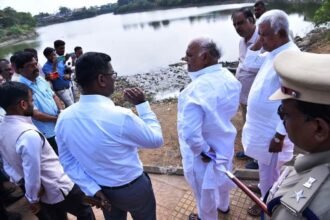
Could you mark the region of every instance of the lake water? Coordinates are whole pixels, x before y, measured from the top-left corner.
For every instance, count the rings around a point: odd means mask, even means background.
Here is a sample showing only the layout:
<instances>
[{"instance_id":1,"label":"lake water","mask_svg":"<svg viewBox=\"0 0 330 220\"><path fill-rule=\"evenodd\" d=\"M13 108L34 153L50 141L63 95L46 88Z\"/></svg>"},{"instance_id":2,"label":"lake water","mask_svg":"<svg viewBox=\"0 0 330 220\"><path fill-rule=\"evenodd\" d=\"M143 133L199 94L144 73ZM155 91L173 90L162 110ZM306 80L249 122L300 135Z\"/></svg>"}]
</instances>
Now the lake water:
<instances>
[{"instance_id":1,"label":"lake water","mask_svg":"<svg viewBox=\"0 0 330 220\"><path fill-rule=\"evenodd\" d=\"M180 58L184 56L187 45L191 39L202 36L208 36L214 39L222 49L223 54L222 61L235 61L238 57L238 44L239 38L232 24L231 17L231 13L236 9L247 6L252 6L252 4L230 4L228 5L222 5L199 7L180 8L168 10L161 10L148 12L119 15L107 14L88 19L81 20L41 27L37 29L39 35L36 39L0 49L0 56L5 57L9 57L12 52L28 47L33 47L37 49L39 54L39 61L43 65L46 60L42 53L43 49L48 46L52 47L55 39L63 39L66 43L66 52L73 52L73 48L78 45L83 47L84 52L91 51L105 52L112 57L112 63L116 71L121 75L128 75L146 72L175 63L179 62ZM293 12L289 12L290 26L294 36L298 35L303 36L310 31L314 27L312 23L307 20L303 12Z\"/></svg>"}]
</instances>

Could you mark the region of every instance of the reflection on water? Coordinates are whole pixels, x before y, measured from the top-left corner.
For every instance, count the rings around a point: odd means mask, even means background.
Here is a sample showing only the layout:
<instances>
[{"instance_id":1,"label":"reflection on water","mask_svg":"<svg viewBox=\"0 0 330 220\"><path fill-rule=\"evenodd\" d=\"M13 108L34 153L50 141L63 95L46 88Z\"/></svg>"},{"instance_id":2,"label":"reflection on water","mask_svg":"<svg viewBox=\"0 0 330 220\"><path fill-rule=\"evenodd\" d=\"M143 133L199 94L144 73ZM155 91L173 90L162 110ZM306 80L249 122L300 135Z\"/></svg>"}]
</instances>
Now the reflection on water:
<instances>
[{"instance_id":1,"label":"reflection on water","mask_svg":"<svg viewBox=\"0 0 330 220\"><path fill-rule=\"evenodd\" d=\"M178 62L182 56L184 56L187 45L191 39L202 36L208 36L215 40L215 42L221 46L223 54L222 60L229 61L235 61L238 57L238 44L239 38L232 24L231 17L231 13L235 10L244 6L252 6L252 4L232 4L228 5L223 5L183 8L119 15L107 14L88 19L81 20L47 26L38 28L39 37L32 41L27 41L14 46L5 47L0 49L0 57L9 57L14 51L21 50L27 47L33 47L37 49L40 63L44 64L46 60L42 53L44 48L48 46L53 46L53 42L58 39L63 39L66 43L66 52L71 53L76 45L82 46L85 52L90 51L98 51L107 53L111 55L114 68L122 75L128 75L150 71L166 66L169 64ZM309 20L318 5L308 6L300 6L304 4L276 5L273 4L268 7L283 8L288 11L293 34L303 36L313 28L313 24Z\"/></svg>"}]
</instances>

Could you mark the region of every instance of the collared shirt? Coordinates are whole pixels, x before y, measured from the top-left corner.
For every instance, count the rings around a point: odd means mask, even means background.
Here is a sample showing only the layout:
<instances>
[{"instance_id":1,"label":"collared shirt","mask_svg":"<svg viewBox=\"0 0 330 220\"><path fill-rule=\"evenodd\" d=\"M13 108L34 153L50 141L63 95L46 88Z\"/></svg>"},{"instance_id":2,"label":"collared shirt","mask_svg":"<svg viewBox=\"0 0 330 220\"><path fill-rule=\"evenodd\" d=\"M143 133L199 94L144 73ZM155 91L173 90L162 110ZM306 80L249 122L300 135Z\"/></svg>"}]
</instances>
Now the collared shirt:
<instances>
[{"instance_id":1,"label":"collared shirt","mask_svg":"<svg viewBox=\"0 0 330 220\"><path fill-rule=\"evenodd\" d=\"M267 205L272 201L274 205L274 199L276 200L281 197L288 193L295 195L293 189L296 185L301 184L301 189L304 191L309 189L304 186L300 181L305 178L315 177L313 174L313 168L324 165L330 166L330 151L326 151L324 152L315 153L311 153L301 156L299 155L296 160L293 167L288 167L284 170L279 178L280 181L275 182L267 198ZM330 219L330 206L329 202L330 192L330 178L328 173L328 176L318 190L313 194L306 195L303 199L311 199L306 206L316 215L318 219ZM294 215L292 211L285 207L283 204L280 203L275 205L272 211L272 219L286 219L291 220L306 219L299 216ZM315 183L311 185L311 189L314 187ZM320 181L317 178L316 181ZM265 219L270 219L269 217Z\"/></svg>"},{"instance_id":2,"label":"collared shirt","mask_svg":"<svg viewBox=\"0 0 330 220\"><path fill-rule=\"evenodd\" d=\"M33 99L35 107L41 112L48 114L48 115L57 116L58 112L58 108L54 100L54 93L51 89L48 83L43 78L39 77L37 77L35 82L33 82L21 75L19 77L19 82L26 84L32 91L33 93ZM54 129L55 127L55 123L53 122L44 122L33 119L33 122L36 126L47 138L54 137L55 135Z\"/></svg>"},{"instance_id":3,"label":"collared shirt","mask_svg":"<svg viewBox=\"0 0 330 220\"><path fill-rule=\"evenodd\" d=\"M68 195L74 184L65 173L56 154L45 138L43 138L32 123L31 117L16 115L6 115L0 129L7 128L0 137L1 152L3 156L4 161L6 161L7 167L6 172L16 181L24 178L26 194L26 197L31 204L39 201L39 199L43 202L49 204L54 204L65 200L63 195ZM41 185L46 192L39 197ZM14 145L15 149L11 149Z\"/></svg>"},{"instance_id":4,"label":"collared shirt","mask_svg":"<svg viewBox=\"0 0 330 220\"><path fill-rule=\"evenodd\" d=\"M280 80L274 69L273 61L277 54L285 50L299 50L297 46L291 41L268 53L263 64L260 69L252 85L248 99L246 123L244 125L242 135L242 142L246 155L250 156L264 164L269 164L272 154L268 152L269 143L275 134L277 132L285 135L286 133L282 122L277 114L277 110L281 102L279 101L270 101L269 98L276 90L280 88ZM293 145L287 137L284 139L284 145L282 151L279 155L279 161L289 161L292 157L293 149Z\"/></svg>"},{"instance_id":5,"label":"collared shirt","mask_svg":"<svg viewBox=\"0 0 330 220\"><path fill-rule=\"evenodd\" d=\"M255 78L260 67L259 65L259 68L249 68L246 62L249 58L247 52L251 46L253 46L258 39L258 37L259 37L257 28L255 28L255 30L253 34L249 40L247 41L243 38L240 39L239 46L239 65L236 72L236 78L241 82L242 86L242 88L240 96L240 103L245 105L247 104L247 100L250 89Z\"/></svg>"},{"instance_id":6,"label":"collared shirt","mask_svg":"<svg viewBox=\"0 0 330 220\"><path fill-rule=\"evenodd\" d=\"M231 163L234 150L234 142L236 135L236 130L230 119L236 114L238 106L241 86L237 79L226 69L217 64L189 74L193 81L180 93L178 100L178 131L180 146L185 173L193 169L193 160L203 152L208 152L211 147L216 153L217 158L222 158Z\"/></svg>"},{"instance_id":7,"label":"collared shirt","mask_svg":"<svg viewBox=\"0 0 330 220\"><path fill-rule=\"evenodd\" d=\"M70 80L68 80L64 79L65 69L65 65L64 61L58 61L57 64L57 71L59 75L59 78L53 81L51 81L54 90L57 91L65 89L68 89L70 86ZM52 63L49 61L47 61L44 65L42 69L43 71L46 76L52 73L53 71L53 63Z\"/></svg>"},{"instance_id":8,"label":"collared shirt","mask_svg":"<svg viewBox=\"0 0 330 220\"><path fill-rule=\"evenodd\" d=\"M155 115L151 110L148 101L136 106L139 117L132 112L131 110L117 106L108 98L100 95L82 95L78 102L64 110L60 115L55 128L60 160L63 165L66 172L80 187L86 194L92 196L100 189L100 185L112 187L124 185L132 181L142 174L143 170L142 164L138 155L138 147L153 148L160 147L163 143L161 128L159 123Z\"/></svg>"},{"instance_id":9,"label":"collared shirt","mask_svg":"<svg viewBox=\"0 0 330 220\"><path fill-rule=\"evenodd\" d=\"M0 123L1 123L6 113L4 109L0 107Z\"/></svg>"}]
</instances>

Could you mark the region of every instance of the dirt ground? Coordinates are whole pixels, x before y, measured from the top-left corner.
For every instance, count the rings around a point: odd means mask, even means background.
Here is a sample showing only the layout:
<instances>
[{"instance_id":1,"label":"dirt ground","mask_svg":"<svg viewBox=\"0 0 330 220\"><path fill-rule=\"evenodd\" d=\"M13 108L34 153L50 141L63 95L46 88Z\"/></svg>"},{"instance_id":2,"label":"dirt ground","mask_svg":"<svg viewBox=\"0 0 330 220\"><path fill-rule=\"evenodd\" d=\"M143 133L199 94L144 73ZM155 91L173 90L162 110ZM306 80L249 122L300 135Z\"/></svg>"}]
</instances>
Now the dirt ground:
<instances>
[{"instance_id":1,"label":"dirt ground","mask_svg":"<svg viewBox=\"0 0 330 220\"><path fill-rule=\"evenodd\" d=\"M178 140L177 131L177 104L175 100L169 102L155 103L151 105L153 110L157 116L161 124L164 140L164 144L161 148L157 149L144 149L139 152L142 161L144 165L149 165L167 167L181 167L181 157ZM242 119L241 111L239 111L233 119L233 122L238 132L235 143L235 152L242 150L241 139ZM238 160L235 158L233 162L235 168L243 168L246 161L242 160Z\"/></svg>"},{"instance_id":2,"label":"dirt ground","mask_svg":"<svg viewBox=\"0 0 330 220\"><path fill-rule=\"evenodd\" d=\"M171 100L173 101L158 103L153 103L152 108L157 116L161 124L163 133L164 141L164 146L158 149L146 150L144 149L139 151L141 159L145 165L161 166L166 167L174 167L181 166L181 158L177 135L176 123L177 119L177 105L176 100ZM323 39L319 40L311 45L308 50L309 52L320 53L325 53L330 54L330 41L329 36L330 32L328 29L328 37L324 37ZM235 143L235 152L243 150L241 143L242 118L241 111L239 111L233 119L233 122L237 130L237 135ZM239 160L234 157L233 164L234 162L234 168L243 168L246 162L245 160Z\"/></svg>"}]
</instances>

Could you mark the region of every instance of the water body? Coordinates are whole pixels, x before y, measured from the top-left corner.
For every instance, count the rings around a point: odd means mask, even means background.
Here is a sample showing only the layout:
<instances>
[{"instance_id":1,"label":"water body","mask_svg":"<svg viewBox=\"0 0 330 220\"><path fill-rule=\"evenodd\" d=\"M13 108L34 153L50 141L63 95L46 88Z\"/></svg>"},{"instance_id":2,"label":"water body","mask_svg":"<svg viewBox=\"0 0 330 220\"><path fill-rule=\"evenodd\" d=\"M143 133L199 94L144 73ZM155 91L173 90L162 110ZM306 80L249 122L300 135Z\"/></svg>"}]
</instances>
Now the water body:
<instances>
[{"instance_id":1,"label":"water body","mask_svg":"<svg viewBox=\"0 0 330 220\"><path fill-rule=\"evenodd\" d=\"M107 14L88 19L81 20L41 27L37 29L39 36L35 39L0 49L0 57L8 57L15 51L28 47L33 47L37 49L39 54L39 61L43 65L46 60L43 55L43 49L48 46L53 47L53 41L57 39L63 39L66 43L66 52L73 52L73 48L78 45L83 47L85 52L92 51L105 52L111 56L113 65L120 75L129 75L147 72L178 62L184 56L187 45L191 39L202 36L208 36L212 38L221 46L223 55L222 61L235 61L238 57L238 44L239 38L232 24L231 17L231 13L236 9L243 7L252 6L252 4L229 4L212 6L181 8L120 15ZM271 7L288 9L290 23L290 27L294 36L298 35L303 36L314 28L313 23L308 20L308 15L312 14L310 11L299 10L292 6L289 10L287 5L277 5ZM309 10L311 7L305 7Z\"/></svg>"}]
</instances>

